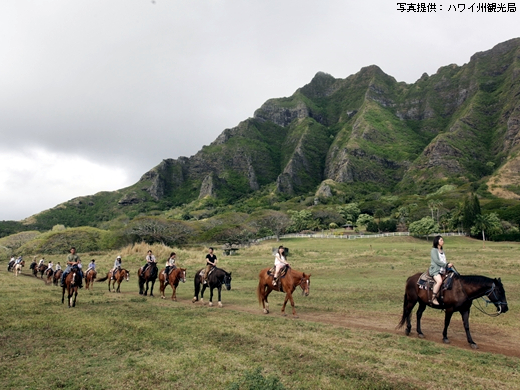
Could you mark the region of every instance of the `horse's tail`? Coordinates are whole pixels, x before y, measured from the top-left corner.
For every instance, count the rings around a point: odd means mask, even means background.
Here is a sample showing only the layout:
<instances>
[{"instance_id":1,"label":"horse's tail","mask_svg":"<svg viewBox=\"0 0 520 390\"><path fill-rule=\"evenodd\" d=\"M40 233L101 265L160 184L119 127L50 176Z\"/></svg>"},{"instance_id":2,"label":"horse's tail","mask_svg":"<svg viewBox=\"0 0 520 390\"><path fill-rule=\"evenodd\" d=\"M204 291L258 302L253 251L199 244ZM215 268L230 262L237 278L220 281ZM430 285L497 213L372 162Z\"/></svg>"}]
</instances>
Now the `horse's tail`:
<instances>
[{"instance_id":1,"label":"horse's tail","mask_svg":"<svg viewBox=\"0 0 520 390\"><path fill-rule=\"evenodd\" d=\"M404 297L403 308L403 312L402 317L399 323L396 328L398 329L402 328L406 321L409 316L410 313L407 312L408 300L408 295L405 291Z\"/></svg>"},{"instance_id":2,"label":"horse's tail","mask_svg":"<svg viewBox=\"0 0 520 390\"><path fill-rule=\"evenodd\" d=\"M107 276L99 279L96 279L96 282L103 282L107 280L109 275L109 273L107 273Z\"/></svg>"},{"instance_id":3,"label":"horse's tail","mask_svg":"<svg viewBox=\"0 0 520 390\"><path fill-rule=\"evenodd\" d=\"M196 272L194 278L194 287L195 291L194 296L198 296L198 295L200 291L200 281L201 283L200 276L200 270Z\"/></svg>"},{"instance_id":4,"label":"horse's tail","mask_svg":"<svg viewBox=\"0 0 520 390\"><path fill-rule=\"evenodd\" d=\"M263 293L265 288L260 278L257 288L257 295L258 301L261 306L263 298Z\"/></svg>"}]
</instances>

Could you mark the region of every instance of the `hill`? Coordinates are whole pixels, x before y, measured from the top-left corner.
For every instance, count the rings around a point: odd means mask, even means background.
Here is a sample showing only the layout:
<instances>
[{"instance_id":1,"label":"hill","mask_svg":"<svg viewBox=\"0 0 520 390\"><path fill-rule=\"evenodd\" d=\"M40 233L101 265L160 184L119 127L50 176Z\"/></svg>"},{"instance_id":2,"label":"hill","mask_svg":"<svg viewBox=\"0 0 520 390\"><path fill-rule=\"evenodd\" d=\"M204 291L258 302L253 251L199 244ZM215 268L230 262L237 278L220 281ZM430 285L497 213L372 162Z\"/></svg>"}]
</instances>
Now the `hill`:
<instances>
[{"instance_id":1,"label":"hill","mask_svg":"<svg viewBox=\"0 0 520 390\"><path fill-rule=\"evenodd\" d=\"M288 208L280 204L289 199L315 197L338 203L395 195L402 198L432 194L446 186L456 188L459 194L477 190L483 196L513 199L520 199L519 157L520 103L520 37L497 45L490 50L474 54L466 65L444 65L432 76L425 74L413 84L398 82L375 65L365 67L355 74L341 80L321 71L307 84L288 97L267 100L253 115L233 128L224 130L216 139L193 156L164 160L143 175L137 183L124 189L75 198L23 221L27 229L49 229L58 224L69 226L104 226L118 220L125 221L146 214L162 214L174 209L170 216L191 218L190 209L246 204L246 212L261 208Z\"/></svg>"}]
</instances>

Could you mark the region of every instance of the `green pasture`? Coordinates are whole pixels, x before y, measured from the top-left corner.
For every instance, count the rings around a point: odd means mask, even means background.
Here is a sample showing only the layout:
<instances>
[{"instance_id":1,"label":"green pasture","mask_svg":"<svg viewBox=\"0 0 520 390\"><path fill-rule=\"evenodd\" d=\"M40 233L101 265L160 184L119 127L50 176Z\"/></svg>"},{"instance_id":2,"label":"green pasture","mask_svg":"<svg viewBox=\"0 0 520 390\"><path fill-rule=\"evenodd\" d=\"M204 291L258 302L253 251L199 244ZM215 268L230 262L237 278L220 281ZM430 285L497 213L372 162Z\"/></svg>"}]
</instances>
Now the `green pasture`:
<instances>
[{"instance_id":1,"label":"green pasture","mask_svg":"<svg viewBox=\"0 0 520 390\"><path fill-rule=\"evenodd\" d=\"M444 313L430 309L425 311L423 329L427 339L418 339L414 331L409 337L394 329L401 317L404 286L407 277L428 267L431 242L408 237L357 239L288 239L280 242L290 250L288 259L294 268L311 274L311 294L306 298L295 292L296 310L300 317L293 320L289 305L286 317L279 315L284 295L273 291L270 297L270 315L262 314L256 296L258 270L273 264L271 249L281 244L273 241L239 250L236 256L223 256L218 250L219 266L233 273L232 290L222 292L223 308L206 306L210 293L205 294L205 304L191 303L194 272L203 266L206 249L201 247L176 249L179 265L188 268L188 282L179 286L176 303L170 300L171 288L166 289L166 300L160 299L159 284L154 287L154 298L139 296L136 276L138 267L143 264L148 245L136 245L117 252L79 253L85 264L95 258L100 277L112 266L115 255L123 255L123 266L131 271L130 281L121 285L122 294L108 293L106 282L95 284L93 291L80 290L75 309L61 304L61 289L28 276L31 256L25 255L27 263L22 277L6 272L6 259L0 261L0 389L189 389L197 387L220 389L404 389L426 388L447 389L503 389L520 388L520 359L510 351L519 350L520 245L516 243L487 243L463 237L445 237L446 255L462 274L475 274L502 278L509 303L509 312L494 319L473 309L470 318L472 336L481 349L473 350L467 345L459 314L453 316L449 334L452 345L440 344ZM162 266L172 249L157 245L152 247ZM45 257L64 264L66 255Z\"/></svg>"}]
</instances>

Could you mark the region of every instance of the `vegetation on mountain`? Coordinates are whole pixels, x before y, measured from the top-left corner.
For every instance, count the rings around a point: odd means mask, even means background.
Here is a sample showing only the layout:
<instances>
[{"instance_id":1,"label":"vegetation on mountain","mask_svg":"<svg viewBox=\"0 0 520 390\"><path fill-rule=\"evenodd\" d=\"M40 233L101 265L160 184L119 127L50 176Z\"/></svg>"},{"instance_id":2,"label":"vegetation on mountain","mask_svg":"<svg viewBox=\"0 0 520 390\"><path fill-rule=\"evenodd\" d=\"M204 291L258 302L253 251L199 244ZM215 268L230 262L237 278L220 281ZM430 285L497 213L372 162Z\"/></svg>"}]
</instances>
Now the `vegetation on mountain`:
<instances>
[{"instance_id":1,"label":"vegetation on mountain","mask_svg":"<svg viewBox=\"0 0 520 390\"><path fill-rule=\"evenodd\" d=\"M78 197L20 222L0 221L0 237L27 230L48 232L58 223L69 228L90 227L106 232L110 239L92 238L100 245L117 245L140 240L178 245L195 242L242 242L260 236L294 231L325 229L350 223L371 230L407 230L411 224L429 216L440 230L453 229L481 235L484 230L474 227L494 212L501 225L490 231L491 239L517 239L520 220L520 100L520 39L512 39L484 52L476 53L467 64L443 66L433 75L425 74L413 84L398 82L375 65L363 68L357 73L341 80L321 71L306 85L289 97L268 100L250 118L223 132L194 156L163 160L132 186L116 191Z\"/></svg>"}]
</instances>

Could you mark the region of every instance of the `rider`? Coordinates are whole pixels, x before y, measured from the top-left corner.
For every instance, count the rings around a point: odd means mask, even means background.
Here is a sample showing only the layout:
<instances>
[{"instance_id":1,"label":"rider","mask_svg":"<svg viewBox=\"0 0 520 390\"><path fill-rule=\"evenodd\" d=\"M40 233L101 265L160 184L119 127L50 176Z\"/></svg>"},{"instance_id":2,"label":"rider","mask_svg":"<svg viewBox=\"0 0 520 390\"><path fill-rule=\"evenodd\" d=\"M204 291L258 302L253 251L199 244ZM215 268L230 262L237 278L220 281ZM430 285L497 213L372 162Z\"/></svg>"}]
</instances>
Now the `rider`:
<instances>
[{"instance_id":1,"label":"rider","mask_svg":"<svg viewBox=\"0 0 520 390\"><path fill-rule=\"evenodd\" d=\"M113 269L111 271L112 273L111 280L114 280L115 278L116 272L120 271L121 269L121 267L122 259L120 255L118 255L115 260Z\"/></svg>"},{"instance_id":2,"label":"rider","mask_svg":"<svg viewBox=\"0 0 520 390\"><path fill-rule=\"evenodd\" d=\"M48 261L47 270L44 272L48 275L53 272L52 267L53 269L53 264L51 260Z\"/></svg>"},{"instance_id":3,"label":"rider","mask_svg":"<svg viewBox=\"0 0 520 390\"><path fill-rule=\"evenodd\" d=\"M209 252L206 256L206 266L203 278L203 284L207 284L207 278L211 270L216 267L217 260L217 256L213 254L214 248L210 247Z\"/></svg>"},{"instance_id":4,"label":"rider","mask_svg":"<svg viewBox=\"0 0 520 390\"><path fill-rule=\"evenodd\" d=\"M71 246L70 253L67 257L67 261L66 262L67 266L65 270L62 275L61 282L61 287L64 287L64 282L66 277L70 272L73 269L71 268L75 266L77 267L80 260L79 256L76 253L76 248ZM81 270L79 270L79 276L80 274L79 283L79 287L82 288L82 281Z\"/></svg>"},{"instance_id":5,"label":"rider","mask_svg":"<svg viewBox=\"0 0 520 390\"><path fill-rule=\"evenodd\" d=\"M444 242L442 236L439 235L434 238L433 243L433 247L431 250L431 264L429 268L429 274L435 281L432 294L432 304L436 305L440 304L437 298L440 289L443 281L443 276L446 272L446 268L453 268L453 263L447 263L445 254L443 250L443 246Z\"/></svg>"},{"instance_id":6,"label":"rider","mask_svg":"<svg viewBox=\"0 0 520 390\"><path fill-rule=\"evenodd\" d=\"M40 259L38 263L38 267L39 267L44 264L45 259L43 256L42 259Z\"/></svg>"},{"instance_id":7,"label":"rider","mask_svg":"<svg viewBox=\"0 0 520 390\"><path fill-rule=\"evenodd\" d=\"M61 270L61 266L60 262L57 262L56 266L55 267L55 271Z\"/></svg>"},{"instance_id":8,"label":"rider","mask_svg":"<svg viewBox=\"0 0 520 390\"><path fill-rule=\"evenodd\" d=\"M87 274L91 269L95 270L95 259L92 259L88 266L87 271L84 273Z\"/></svg>"},{"instance_id":9,"label":"rider","mask_svg":"<svg viewBox=\"0 0 520 390\"><path fill-rule=\"evenodd\" d=\"M281 269L285 266L289 266L289 264L286 259L284 255L284 248L282 244L281 246L279 246L278 250L275 256L275 263L274 261L275 269L275 273L274 278L272 283L274 287L275 286L277 285L278 275Z\"/></svg>"},{"instance_id":10,"label":"rider","mask_svg":"<svg viewBox=\"0 0 520 390\"><path fill-rule=\"evenodd\" d=\"M146 258L146 263L142 268L141 276L142 275L143 275L149 266L156 263L156 259L151 250L148 250Z\"/></svg>"},{"instance_id":11,"label":"rider","mask_svg":"<svg viewBox=\"0 0 520 390\"><path fill-rule=\"evenodd\" d=\"M173 252L170 254L170 258L169 258L166 263L166 267L164 272L165 276L165 285L168 285L169 281L168 275L169 275L170 270L176 269L176 265L175 262L176 258L176 254L177 253Z\"/></svg>"}]
</instances>

